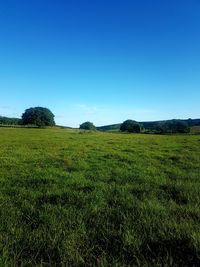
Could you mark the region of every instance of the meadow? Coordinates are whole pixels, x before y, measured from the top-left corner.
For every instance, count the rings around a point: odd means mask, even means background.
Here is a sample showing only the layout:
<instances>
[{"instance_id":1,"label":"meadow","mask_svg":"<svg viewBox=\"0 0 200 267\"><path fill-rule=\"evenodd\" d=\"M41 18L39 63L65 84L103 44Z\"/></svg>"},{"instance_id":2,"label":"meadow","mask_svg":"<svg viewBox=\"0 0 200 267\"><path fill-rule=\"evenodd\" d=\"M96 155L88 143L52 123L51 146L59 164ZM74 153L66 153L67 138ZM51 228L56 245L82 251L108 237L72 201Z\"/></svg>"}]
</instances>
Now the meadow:
<instances>
[{"instance_id":1,"label":"meadow","mask_svg":"<svg viewBox=\"0 0 200 267\"><path fill-rule=\"evenodd\" d=\"M84 132L62 129L22 129L0 128L0 266L119 266L200 266L200 135L157 135Z\"/></svg>"}]
</instances>

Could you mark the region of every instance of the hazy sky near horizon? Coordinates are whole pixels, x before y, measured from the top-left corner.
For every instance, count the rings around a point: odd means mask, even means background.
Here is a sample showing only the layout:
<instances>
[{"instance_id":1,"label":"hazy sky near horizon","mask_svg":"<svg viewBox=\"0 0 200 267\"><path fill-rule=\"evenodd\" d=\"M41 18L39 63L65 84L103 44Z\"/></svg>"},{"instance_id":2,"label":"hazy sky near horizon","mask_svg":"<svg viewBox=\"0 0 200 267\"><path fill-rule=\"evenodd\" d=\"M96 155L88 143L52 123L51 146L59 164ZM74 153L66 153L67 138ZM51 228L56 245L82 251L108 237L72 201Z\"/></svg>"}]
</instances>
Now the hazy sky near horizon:
<instances>
[{"instance_id":1,"label":"hazy sky near horizon","mask_svg":"<svg viewBox=\"0 0 200 267\"><path fill-rule=\"evenodd\" d=\"M97 125L117 123L127 119L134 119L139 121L178 118L200 118L200 0L79 0L1 0L0 5L0 115L19 117L26 108L34 106L42 106L50 108L56 116L56 123L62 125L77 126L82 122L88 120L92 121Z\"/></svg>"}]
</instances>

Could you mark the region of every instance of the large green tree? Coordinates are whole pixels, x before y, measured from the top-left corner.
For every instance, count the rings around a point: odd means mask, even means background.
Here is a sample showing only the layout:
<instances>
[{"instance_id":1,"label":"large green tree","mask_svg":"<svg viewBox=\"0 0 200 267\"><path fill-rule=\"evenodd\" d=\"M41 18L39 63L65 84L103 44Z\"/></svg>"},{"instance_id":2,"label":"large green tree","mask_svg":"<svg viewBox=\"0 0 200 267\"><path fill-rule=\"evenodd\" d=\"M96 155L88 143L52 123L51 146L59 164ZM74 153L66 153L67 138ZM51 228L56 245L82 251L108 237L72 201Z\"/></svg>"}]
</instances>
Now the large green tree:
<instances>
[{"instance_id":1,"label":"large green tree","mask_svg":"<svg viewBox=\"0 0 200 267\"><path fill-rule=\"evenodd\" d=\"M33 107L35 108L30 108L25 110L25 111L22 115L22 123L25 125L35 125L39 127L48 126L55 126L54 115L49 109L42 107Z\"/></svg>"},{"instance_id":2,"label":"large green tree","mask_svg":"<svg viewBox=\"0 0 200 267\"><path fill-rule=\"evenodd\" d=\"M85 122L80 125L80 129L89 130L96 130L96 128L93 123L88 121L89 122Z\"/></svg>"},{"instance_id":3,"label":"large green tree","mask_svg":"<svg viewBox=\"0 0 200 267\"><path fill-rule=\"evenodd\" d=\"M124 132L136 133L140 133L141 132L141 128L142 128L140 124L133 120L127 120L123 122L120 128L121 131Z\"/></svg>"}]
</instances>

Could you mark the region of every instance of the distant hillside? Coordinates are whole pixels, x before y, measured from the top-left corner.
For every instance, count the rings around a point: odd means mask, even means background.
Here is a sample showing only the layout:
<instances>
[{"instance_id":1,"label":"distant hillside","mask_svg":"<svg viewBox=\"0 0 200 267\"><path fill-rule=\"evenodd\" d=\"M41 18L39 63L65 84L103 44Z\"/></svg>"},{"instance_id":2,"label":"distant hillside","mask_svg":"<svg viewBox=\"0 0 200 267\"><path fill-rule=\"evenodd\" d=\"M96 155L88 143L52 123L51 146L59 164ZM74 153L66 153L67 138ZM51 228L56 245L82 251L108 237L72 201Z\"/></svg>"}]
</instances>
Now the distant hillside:
<instances>
[{"instance_id":1,"label":"distant hillside","mask_svg":"<svg viewBox=\"0 0 200 267\"><path fill-rule=\"evenodd\" d=\"M1 126L12 125L21 125L22 123L21 119L17 118L10 118L2 116L0 116L0 128ZM141 123L143 125L146 130L155 130L160 123L168 121L168 122L172 120L164 120L162 121L156 121L142 122L138 122ZM115 124L103 126L97 127L97 130L102 131L119 131L121 126L121 123L117 124ZM199 126L200 128L200 119L189 119L185 120L179 120L186 123L187 123L189 127ZM61 126L57 125L57 127L59 127L69 129L73 129L73 128L65 126Z\"/></svg>"},{"instance_id":2,"label":"distant hillside","mask_svg":"<svg viewBox=\"0 0 200 267\"><path fill-rule=\"evenodd\" d=\"M120 124L116 124L104 126L97 127L97 130L102 131L116 131L117 129L117 132L120 128L121 126L121 122Z\"/></svg>"},{"instance_id":3,"label":"distant hillside","mask_svg":"<svg viewBox=\"0 0 200 267\"><path fill-rule=\"evenodd\" d=\"M154 121L144 122L140 122L144 127L147 130L152 130L156 129L156 128L160 123L168 121L172 121L170 120L164 120L162 121ZM98 127L96 128L100 131L119 131L121 126L121 123L117 124L109 125ZM185 120L179 120L186 123L187 123L189 127L198 126L200 126L200 119L189 119Z\"/></svg>"}]
</instances>

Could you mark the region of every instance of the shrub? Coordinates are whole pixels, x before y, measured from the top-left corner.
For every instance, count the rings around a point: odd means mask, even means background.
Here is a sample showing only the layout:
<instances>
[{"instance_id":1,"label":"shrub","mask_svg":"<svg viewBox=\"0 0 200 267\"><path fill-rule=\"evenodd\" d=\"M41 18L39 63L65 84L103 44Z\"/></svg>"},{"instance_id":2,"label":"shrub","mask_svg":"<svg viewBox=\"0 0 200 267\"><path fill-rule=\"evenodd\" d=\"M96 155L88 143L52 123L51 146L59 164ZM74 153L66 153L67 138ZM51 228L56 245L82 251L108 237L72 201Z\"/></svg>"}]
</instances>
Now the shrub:
<instances>
[{"instance_id":1,"label":"shrub","mask_svg":"<svg viewBox=\"0 0 200 267\"><path fill-rule=\"evenodd\" d=\"M121 131L124 132L136 133L140 133L142 128L140 124L135 121L131 120L127 120L123 122L120 128Z\"/></svg>"},{"instance_id":2,"label":"shrub","mask_svg":"<svg viewBox=\"0 0 200 267\"><path fill-rule=\"evenodd\" d=\"M88 121L89 122L85 122L80 125L80 129L89 130L96 130L96 128L93 123Z\"/></svg>"}]
</instances>

